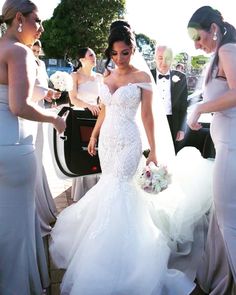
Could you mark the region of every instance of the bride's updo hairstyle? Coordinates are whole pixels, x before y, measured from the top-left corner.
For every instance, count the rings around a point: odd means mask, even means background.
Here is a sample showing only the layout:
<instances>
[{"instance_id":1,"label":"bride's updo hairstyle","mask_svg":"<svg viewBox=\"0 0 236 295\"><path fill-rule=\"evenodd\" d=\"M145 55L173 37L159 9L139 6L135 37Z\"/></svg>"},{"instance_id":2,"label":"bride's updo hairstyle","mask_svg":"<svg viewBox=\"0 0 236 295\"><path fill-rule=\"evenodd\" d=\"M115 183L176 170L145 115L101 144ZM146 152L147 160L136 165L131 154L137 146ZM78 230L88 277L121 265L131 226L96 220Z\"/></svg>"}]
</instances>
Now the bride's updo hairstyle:
<instances>
[{"instance_id":1,"label":"bride's updo hairstyle","mask_svg":"<svg viewBox=\"0 0 236 295\"><path fill-rule=\"evenodd\" d=\"M111 60L113 45L116 42L123 42L132 49L135 50L136 46L135 37L134 33L131 31L130 26L126 21L120 20L116 20L118 21L113 22L110 27L110 33L108 39L108 46L106 50L105 51L105 55L107 59L105 65L106 70L110 73L108 66Z\"/></svg>"},{"instance_id":2,"label":"bride's updo hairstyle","mask_svg":"<svg viewBox=\"0 0 236 295\"><path fill-rule=\"evenodd\" d=\"M131 27L130 25L127 21L120 19L118 20L117 20L111 23L110 27L110 31L111 33L112 29L123 26L129 27L127 28L131 29Z\"/></svg>"},{"instance_id":3,"label":"bride's updo hairstyle","mask_svg":"<svg viewBox=\"0 0 236 295\"><path fill-rule=\"evenodd\" d=\"M21 12L23 16L26 16L33 12L34 10L38 10L37 7L32 1L28 0L6 0L2 8L2 15L0 15L0 24L5 23L6 23L7 26L10 26L15 17L17 12Z\"/></svg>"}]
</instances>

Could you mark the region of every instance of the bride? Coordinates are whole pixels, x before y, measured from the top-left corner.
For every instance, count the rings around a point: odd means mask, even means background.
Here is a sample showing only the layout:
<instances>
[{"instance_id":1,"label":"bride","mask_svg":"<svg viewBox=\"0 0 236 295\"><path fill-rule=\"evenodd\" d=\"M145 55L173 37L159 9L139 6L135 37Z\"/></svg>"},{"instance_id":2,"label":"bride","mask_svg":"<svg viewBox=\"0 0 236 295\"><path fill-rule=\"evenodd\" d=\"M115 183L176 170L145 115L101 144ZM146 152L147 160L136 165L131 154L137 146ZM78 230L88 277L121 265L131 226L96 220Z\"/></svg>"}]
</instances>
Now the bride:
<instances>
[{"instance_id":1,"label":"bride","mask_svg":"<svg viewBox=\"0 0 236 295\"><path fill-rule=\"evenodd\" d=\"M150 74L134 67L131 62L135 47L134 35L128 27L119 25L111 30L108 40L108 47L106 51L107 66L111 59L117 67L113 70L107 69L107 74L101 87L101 94L102 108L88 145L88 150L91 156L96 154L95 146L99 135L99 155L102 171L102 175L99 181L79 202L68 207L60 214L51 234L50 251L53 261L58 267L66 270L61 286L61 295L168 295L186 295L191 293L194 288L194 270L185 266L190 263L185 260L180 268L177 263L171 262L170 258L173 253L178 257L178 242L184 247L192 243L195 232L195 223L200 220L209 207L209 199L204 199L203 188L196 191L197 184L190 192L189 185L180 187L177 182L185 175L172 165L172 173L179 176L168 188L157 196L149 195L136 186L134 181L141 162L143 149L140 132L135 117L141 103L141 116L150 150L146 163L154 162L156 165L161 159L162 152L158 150L158 146L165 143L158 140L162 137L157 137L157 154L156 149L155 138L158 133L155 129L152 111L152 102L153 92ZM192 260L194 266L199 258L197 253ZM199 158L192 168L199 169ZM198 173L194 170L196 183L198 181ZM169 269L169 263L177 267ZM182 251L182 257L187 254ZM184 152L182 158L186 157Z\"/></svg>"}]
</instances>

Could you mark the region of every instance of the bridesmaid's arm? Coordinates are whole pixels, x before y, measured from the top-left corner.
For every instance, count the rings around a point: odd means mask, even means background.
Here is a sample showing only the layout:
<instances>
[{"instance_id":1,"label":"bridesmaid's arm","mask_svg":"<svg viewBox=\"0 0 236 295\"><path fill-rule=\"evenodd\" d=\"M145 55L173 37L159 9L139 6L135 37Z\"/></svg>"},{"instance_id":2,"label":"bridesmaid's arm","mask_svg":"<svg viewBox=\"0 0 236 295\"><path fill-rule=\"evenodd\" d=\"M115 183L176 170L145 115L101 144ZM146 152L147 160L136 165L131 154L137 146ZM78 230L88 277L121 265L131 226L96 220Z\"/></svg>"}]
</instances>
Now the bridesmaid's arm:
<instances>
[{"instance_id":1,"label":"bridesmaid's arm","mask_svg":"<svg viewBox=\"0 0 236 295\"><path fill-rule=\"evenodd\" d=\"M12 113L17 116L30 120L35 121L52 123L59 133L63 132L66 126L64 120L55 114L41 108L35 105L32 101L33 90L34 88L36 76L36 64L34 59L33 59L31 50L23 45L19 44L15 44L8 52L7 57L8 76L9 94L9 107Z\"/></svg>"},{"instance_id":2,"label":"bridesmaid's arm","mask_svg":"<svg viewBox=\"0 0 236 295\"><path fill-rule=\"evenodd\" d=\"M48 90L49 89L45 87L40 85L40 84L36 82L36 84L33 90L32 101L37 102L43 99L47 96Z\"/></svg>"},{"instance_id":3,"label":"bridesmaid's arm","mask_svg":"<svg viewBox=\"0 0 236 295\"><path fill-rule=\"evenodd\" d=\"M95 149L97 141L100 131L101 127L105 117L105 107L102 103L101 107L101 111L100 112L97 120L91 135L90 140L88 146L88 153L92 156L96 155L96 151Z\"/></svg>"},{"instance_id":4,"label":"bridesmaid's arm","mask_svg":"<svg viewBox=\"0 0 236 295\"><path fill-rule=\"evenodd\" d=\"M78 87L79 83L78 78L78 73L74 72L70 74L72 75L71 76L73 81L73 87L71 91L69 91L69 97L72 105L83 108L85 108L89 105L78 99L77 95L78 93Z\"/></svg>"},{"instance_id":5,"label":"bridesmaid's arm","mask_svg":"<svg viewBox=\"0 0 236 295\"><path fill-rule=\"evenodd\" d=\"M196 130L200 129L201 125L197 122L199 118L202 113L210 113L217 112L231 108L236 106L236 49L231 47L233 46L229 44L222 46L219 50L219 63L220 75L225 76L229 87L229 90L224 93L218 97L212 100L207 101L197 104L195 108L191 114L188 120L188 124L191 129Z\"/></svg>"}]
</instances>

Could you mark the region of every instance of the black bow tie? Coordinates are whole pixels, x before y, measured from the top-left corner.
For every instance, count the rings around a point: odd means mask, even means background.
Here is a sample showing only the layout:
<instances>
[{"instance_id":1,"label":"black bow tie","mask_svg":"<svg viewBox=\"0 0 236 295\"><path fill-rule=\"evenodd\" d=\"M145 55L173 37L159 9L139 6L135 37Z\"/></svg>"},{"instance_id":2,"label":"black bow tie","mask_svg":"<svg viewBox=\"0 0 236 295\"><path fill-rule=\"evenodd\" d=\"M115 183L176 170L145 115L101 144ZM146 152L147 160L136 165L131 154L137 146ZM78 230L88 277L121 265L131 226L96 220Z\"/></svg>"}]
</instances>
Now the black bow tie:
<instances>
[{"instance_id":1,"label":"black bow tie","mask_svg":"<svg viewBox=\"0 0 236 295\"><path fill-rule=\"evenodd\" d=\"M159 74L158 77L160 79L164 78L168 80L170 76L171 75L165 75Z\"/></svg>"}]
</instances>

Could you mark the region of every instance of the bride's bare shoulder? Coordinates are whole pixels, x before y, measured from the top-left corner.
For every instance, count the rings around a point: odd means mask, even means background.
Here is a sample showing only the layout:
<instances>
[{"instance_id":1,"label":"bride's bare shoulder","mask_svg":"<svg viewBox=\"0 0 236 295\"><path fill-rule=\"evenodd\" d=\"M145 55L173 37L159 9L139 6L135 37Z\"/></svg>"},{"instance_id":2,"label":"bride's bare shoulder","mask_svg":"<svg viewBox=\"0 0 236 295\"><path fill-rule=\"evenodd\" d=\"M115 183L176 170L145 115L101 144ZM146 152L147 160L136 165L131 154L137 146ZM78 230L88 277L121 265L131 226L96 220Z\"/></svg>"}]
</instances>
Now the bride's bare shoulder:
<instances>
[{"instance_id":1,"label":"bride's bare shoulder","mask_svg":"<svg viewBox=\"0 0 236 295\"><path fill-rule=\"evenodd\" d=\"M146 83L150 83L151 81L151 73L149 73L145 71L137 70L136 74L136 78L138 82Z\"/></svg>"}]
</instances>

